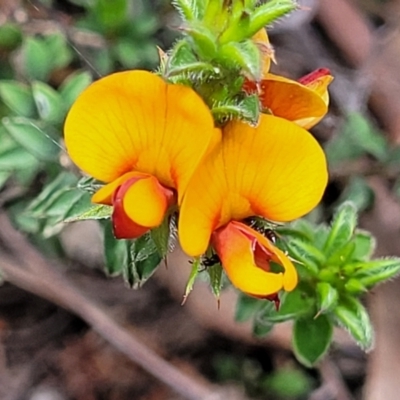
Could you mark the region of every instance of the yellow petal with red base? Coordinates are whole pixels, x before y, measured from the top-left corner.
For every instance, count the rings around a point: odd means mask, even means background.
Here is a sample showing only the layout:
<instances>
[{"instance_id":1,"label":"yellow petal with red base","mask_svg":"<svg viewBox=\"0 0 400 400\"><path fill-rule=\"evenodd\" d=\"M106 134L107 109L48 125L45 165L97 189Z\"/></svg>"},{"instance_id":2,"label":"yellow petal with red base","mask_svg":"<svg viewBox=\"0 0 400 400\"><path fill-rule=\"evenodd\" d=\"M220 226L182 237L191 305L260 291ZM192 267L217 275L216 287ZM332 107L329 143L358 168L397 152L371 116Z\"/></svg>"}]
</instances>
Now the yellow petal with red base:
<instances>
[{"instance_id":1,"label":"yellow petal with red base","mask_svg":"<svg viewBox=\"0 0 400 400\"><path fill-rule=\"evenodd\" d=\"M227 124L220 141L208 155L194 175L187 189L181 206L179 222L179 236L182 247L186 253L192 256L198 256L204 253L207 249L212 231L226 224L232 220L240 220L253 215L260 215L270 220L283 222L299 218L314 208L320 201L327 183L327 168L325 156L321 148L312 135L295 124L284 119L268 115L262 115L256 129L243 122L234 121Z\"/></svg>"},{"instance_id":2,"label":"yellow petal with red base","mask_svg":"<svg viewBox=\"0 0 400 400\"><path fill-rule=\"evenodd\" d=\"M305 118L313 117L318 118L324 116L327 111L327 105L319 94L315 91L295 81L273 74L267 74L260 83L260 100L263 107L274 115L280 117L293 121Z\"/></svg>"},{"instance_id":3,"label":"yellow petal with red base","mask_svg":"<svg viewBox=\"0 0 400 400\"><path fill-rule=\"evenodd\" d=\"M324 102L327 108L329 104L329 97L328 88L329 84L333 81L333 77L328 69L322 68L317 70L316 70L305 76L299 79L299 83L303 84L308 88L312 90L318 95L319 95ZM319 117L301 119L296 121L296 123L306 129L310 129L320 121L323 117L323 115Z\"/></svg>"},{"instance_id":4,"label":"yellow petal with red base","mask_svg":"<svg viewBox=\"0 0 400 400\"><path fill-rule=\"evenodd\" d=\"M250 295L260 298L266 298L282 289L289 291L293 290L297 283L297 273L292 263L286 255L266 238L242 223L234 222L230 222L213 233L211 242L221 261L223 268L233 285L242 291ZM270 264L272 261L282 267L282 272L273 272Z\"/></svg>"},{"instance_id":5,"label":"yellow petal with red base","mask_svg":"<svg viewBox=\"0 0 400 400\"><path fill-rule=\"evenodd\" d=\"M169 206L175 202L173 191L160 185L157 179L150 175L140 175L129 178L116 188L113 194L112 203L114 207L113 218L114 232L117 238L133 238L138 237L147 231L161 224Z\"/></svg>"},{"instance_id":6,"label":"yellow petal with red base","mask_svg":"<svg viewBox=\"0 0 400 400\"><path fill-rule=\"evenodd\" d=\"M70 110L65 123L65 141L68 152L73 161L86 173L101 181L112 182L129 172L136 171L149 174L157 178L163 186L177 189L182 194L193 172L206 151L215 134L213 118L208 108L200 97L190 88L178 85L167 84L160 77L145 71L129 71L110 75L94 83L81 94Z\"/></svg>"}]
</instances>

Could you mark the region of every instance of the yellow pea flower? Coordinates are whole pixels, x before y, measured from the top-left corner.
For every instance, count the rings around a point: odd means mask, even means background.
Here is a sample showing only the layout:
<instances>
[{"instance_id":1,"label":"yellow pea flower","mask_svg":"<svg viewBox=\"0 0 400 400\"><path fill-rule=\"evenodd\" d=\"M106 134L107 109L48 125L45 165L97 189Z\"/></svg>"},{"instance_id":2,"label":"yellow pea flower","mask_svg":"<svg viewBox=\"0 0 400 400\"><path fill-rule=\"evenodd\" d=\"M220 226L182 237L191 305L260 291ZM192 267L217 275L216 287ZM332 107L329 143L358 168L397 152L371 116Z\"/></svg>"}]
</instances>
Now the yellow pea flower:
<instances>
[{"instance_id":1,"label":"yellow pea flower","mask_svg":"<svg viewBox=\"0 0 400 400\"><path fill-rule=\"evenodd\" d=\"M168 84L159 77L147 71L128 71L110 75L94 83L80 95L70 110L65 123L65 143L70 157L81 170L107 184L91 197L94 203L114 205L112 219L116 238L134 238L161 224L168 208L179 201L195 169L220 132L214 128L214 121L208 108L201 98L191 89L184 86Z\"/></svg>"},{"instance_id":2,"label":"yellow pea flower","mask_svg":"<svg viewBox=\"0 0 400 400\"><path fill-rule=\"evenodd\" d=\"M252 127L242 122L236 121L229 122L220 133L218 143L208 154L194 174L186 190L181 206L178 230L181 246L187 254L195 257L205 253L210 243L220 258L223 268L233 284L244 292L264 299L282 289L291 290L296 286L297 276L294 266L287 256L267 239L241 222L246 218L256 215L262 216L272 221L283 222L301 217L317 205L323 194L328 179L325 155L313 136L297 125L282 118L269 115L261 115L258 127ZM281 265L282 271L274 272L270 267L271 262Z\"/></svg>"},{"instance_id":3,"label":"yellow pea flower","mask_svg":"<svg viewBox=\"0 0 400 400\"><path fill-rule=\"evenodd\" d=\"M251 39L260 47L262 67L262 77L261 82L246 81L243 88L246 92L253 93L258 93L260 100L262 106L266 112L276 116L284 118L294 122L306 129L310 129L319 122L328 111L329 100L329 96L327 88L333 79L329 70L324 68L318 69L303 77L296 81L277 75L270 73L270 62L274 54L266 31L262 29ZM267 53L265 49L271 49Z\"/></svg>"}]
</instances>

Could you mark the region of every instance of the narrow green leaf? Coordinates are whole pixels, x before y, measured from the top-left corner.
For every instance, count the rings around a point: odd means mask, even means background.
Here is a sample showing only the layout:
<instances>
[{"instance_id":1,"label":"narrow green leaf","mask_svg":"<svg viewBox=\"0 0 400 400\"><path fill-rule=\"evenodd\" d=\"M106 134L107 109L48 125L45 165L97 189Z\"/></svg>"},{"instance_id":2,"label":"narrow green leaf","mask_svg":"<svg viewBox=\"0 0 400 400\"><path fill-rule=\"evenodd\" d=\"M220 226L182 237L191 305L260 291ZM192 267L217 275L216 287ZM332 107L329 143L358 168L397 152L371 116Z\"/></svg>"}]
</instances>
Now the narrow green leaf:
<instances>
[{"instance_id":1,"label":"narrow green leaf","mask_svg":"<svg viewBox=\"0 0 400 400\"><path fill-rule=\"evenodd\" d=\"M333 325L330 319L326 315L322 314L315 318L299 319L295 321L293 331L293 348L296 358L303 364L308 367L312 367L314 365L325 355L329 348L332 339L333 329Z\"/></svg>"},{"instance_id":2,"label":"narrow green leaf","mask_svg":"<svg viewBox=\"0 0 400 400\"><path fill-rule=\"evenodd\" d=\"M347 244L348 241L352 238L357 222L357 214L355 206L349 202L345 202L338 208L334 215L329 235L324 246L324 253L328 257L336 251L341 247Z\"/></svg>"},{"instance_id":3,"label":"narrow green leaf","mask_svg":"<svg viewBox=\"0 0 400 400\"><path fill-rule=\"evenodd\" d=\"M214 59L217 54L217 40L214 34L208 29L201 25L197 24L189 27L185 29L187 34L191 36L193 40L195 49L199 55L201 59L208 60Z\"/></svg>"},{"instance_id":4,"label":"narrow green leaf","mask_svg":"<svg viewBox=\"0 0 400 400\"><path fill-rule=\"evenodd\" d=\"M2 80L0 83L0 97L3 102L8 107L15 113L20 116L26 117L28 118L37 116L35 103L32 94L31 89L27 86L21 83L14 81L10 81Z\"/></svg>"},{"instance_id":5,"label":"narrow green leaf","mask_svg":"<svg viewBox=\"0 0 400 400\"><path fill-rule=\"evenodd\" d=\"M376 240L370 232L357 229L353 240L355 244L355 248L352 257L353 260L360 261L368 261L373 254L375 250L376 244Z\"/></svg>"},{"instance_id":6,"label":"narrow green leaf","mask_svg":"<svg viewBox=\"0 0 400 400\"><path fill-rule=\"evenodd\" d=\"M89 176L84 176L78 181L77 186L78 188L91 194L95 193L105 185L101 182Z\"/></svg>"},{"instance_id":7,"label":"narrow green leaf","mask_svg":"<svg viewBox=\"0 0 400 400\"><path fill-rule=\"evenodd\" d=\"M386 280L393 278L400 273L400 258L387 258L374 260L355 264L355 272L353 275L354 278L359 280L364 286L371 287Z\"/></svg>"},{"instance_id":8,"label":"narrow green leaf","mask_svg":"<svg viewBox=\"0 0 400 400\"><path fill-rule=\"evenodd\" d=\"M273 307L270 306L274 303L269 303L259 312L258 317L261 320L273 323L277 323L286 321L297 318L304 315L309 314L312 310L315 301L306 293L304 291L300 285L296 289L291 292L285 293L282 295L280 307L278 311Z\"/></svg>"},{"instance_id":9,"label":"narrow green leaf","mask_svg":"<svg viewBox=\"0 0 400 400\"><path fill-rule=\"evenodd\" d=\"M253 328L252 332L255 337L261 337L265 336L269 333L270 333L273 328L274 324L271 323L267 321L258 319L256 317L253 323Z\"/></svg>"},{"instance_id":10,"label":"narrow green leaf","mask_svg":"<svg viewBox=\"0 0 400 400\"><path fill-rule=\"evenodd\" d=\"M172 4L177 10L182 17L183 21L189 22L197 20L199 17L199 10L197 9L197 5L198 1L194 0L172 0Z\"/></svg>"},{"instance_id":11,"label":"narrow green leaf","mask_svg":"<svg viewBox=\"0 0 400 400\"><path fill-rule=\"evenodd\" d=\"M32 83L32 91L34 99L39 115L41 119L47 122L56 123L60 123L63 121L66 111L63 101L60 94L51 87L45 83L37 81Z\"/></svg>"},{"instance_id":12,"label":"narrow green leaf","mask_svg":"<svg viewBox=\"0 0 400 400\"><path fill-rule=\"evenodd\" d=\"M53 61L56 53L51 53L47 47L46 43L42 40L32 37L27 37L24 42L21 51L22 51L23 65L24 71L27 77L32 80L46 81L53 67Z\"/></svg>"},{"instance_id":13,"label":"narrow green leaf","mask_svg":"<svg viewBox=\"0 0 400 400\"><path fill-rule=\"evenodd\" d=\"M68 77L61 85L59 91L61 97L67 110L70 108L77 98L80 93L87 87L92 83L92 77L89 72L85 71L83 72L77 72L70 75Z\"/></svg>"},{"instance_id":14,"label":"narrow green leaf","mask_svg":"<svg viewBox=\"0 0 400 400\"><path fill-rule=\"evenodd\" d=\"M16 141L29 152L40 160L47 161L55 161L58 157L60 150L60 146L54 140L40 125L41 124L36 121L18 117L12 118L3 118L2 122L4 127L11 136Z\"/></svg>"},{"instance_id":15,"label":"narrow green leaf","mask_svg":"<svg viewBox=\"0 0 400 400\"><path fill-rule=\"evenodd\" d=\"M333 286L326 282L320 282L316 284L317 301L317 305L319 313L323 313L331 311L337 305L338 299L338 292Z\"/></svg>"},{"instance_id":16,"label":"narrow green leaf","mask_svg":"<svg viewBox=\"0 0 400 400\"><path fill-rule=\"evenodd\" d=\"M321 267L325 265L326 260L324 254L310 243L304 241L293 237L290 241L286 241L285 243L291 257L305 268L307 272L313 276L317 275Z\"/></svg>"},{"instance_id":17,"label":"narrow green leaf","mask_svg":"<svg viewBox=\"0 0 400 400\"><path fill-rule=\"evenodd\" d=\"M292 0L271 0L266 3L262 4L252 13L251 17L251 21L247 33L247 37L251 37L262 28L278 19L296 9L296 2Z\"/></svg>"},{"instance_id":18,"label":"narrow green leaf","mask_svg":"<svg viewBox=\"0 0 400 400\"><path fill-rule=\"evenodd\" d=\"M65 67L69 65L73 59L74 54L67 41L64 35L60 31L52 34L45 36L43 40L47 49L48 53L52 55L57 54L57 57L52 56L51 61L51 70L60 69Z\"/></svg>"},{"instance_id":19,"label":"narrow green leaf","mask_svg":"<svg viewBox=\"0 0 400 400\"><path fill-rule=\"evenodd\" d=\"M342 299L339 305L334 309L334 313L339 324L349 332L361 348L368 351L373 347L373 330L368 313L362 304L354 298L349 296Z\"/></svg>"},{"instance_id":20,"label":"narrow green leaf","mask_svg":"<svg viewBox=\"0 0 400 400\"><path fill-rule=\"evenodd\" d=\"M0 153L0 171L12 171L23 170L27 169L33 171L37 171L40 165L39 161L30 153L28 151L16 144L16 146L5 150Z\"/></svg>"},{"instance_id":21,"label":"narrow green leaf","mask_svg":"<svg viewBox=\"0 0 400 400\"><path fill-rule=\"evenodd\" d=\"M166 215L161 225L151 230L150 234L154 242L159 254L161 258L165 258L170 248L170 215Z\"/></svg>"},{"instance_id":22,"label":"narrow green leaf","mask_svg":"<svg viewBox=\"0 0 400 400\"><path fill-rule=\"evenodd\" d=\"M351 278L345 283L344 287L347 292L352 295L357 296L361 295L361 294L366 292L367 290L365 286L361 281L357 279Z\"/></svg>"},{"instance_id":23,"label":"narrow green leaf","mask_svg":"<svg viewBox=\"0 0 400 400\"><path fill-rule=\"evenodd\" d=\"M83 194L71 207L64 217L64 222L67 223L86 220L97 220L108 219L111 217L113 209L111 206L94 204L90 202L91 196L88 194Z\"/></svg>"},{"instance_id":24,"label":"narrow green leaf","mask_svg":"<svg viewBox=\"0 0 400 400\"><path fill-rule=\"evenodd\" d=\"M352 259L354 251L356 247L356 244L352 241L351 241L340 247L336 251L331 254L326 263L327 265L342 266L344 265Z\"/></svg>"},{"instance_id":25,"label":"narrow green leaf","mask_svg":"<svg viewBox=\"0 0 400 400\"><path fill-rule=\"evenodd\" d=\"M52 204L53 200L58 197L60 193L64 191L66 188L70 188L74 186L76 182L76 178L73 174L66 172L61 172L56 178L46 185L44 187L42 191L29 205L27 209L30 214L34 215L38 214L42 214L47 207Z\"/></svg>"}]
</instances>

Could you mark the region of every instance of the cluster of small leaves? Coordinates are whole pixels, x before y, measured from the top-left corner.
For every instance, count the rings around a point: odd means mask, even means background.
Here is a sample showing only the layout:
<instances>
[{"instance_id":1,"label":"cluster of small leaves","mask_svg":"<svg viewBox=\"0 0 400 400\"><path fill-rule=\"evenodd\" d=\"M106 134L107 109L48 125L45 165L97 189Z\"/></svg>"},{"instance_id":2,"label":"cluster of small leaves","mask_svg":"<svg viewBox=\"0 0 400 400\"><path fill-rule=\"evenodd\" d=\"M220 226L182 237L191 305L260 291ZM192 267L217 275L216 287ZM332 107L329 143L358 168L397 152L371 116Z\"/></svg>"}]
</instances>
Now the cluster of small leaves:
<instances>
[{"instance_id":1,"label":"cluster of small leaves","mask_svg":"<svg viewBox=\"0 0 400 400\"><path fill-rule=\"evenodd\" d=\"M206 101L218 122L223 123L228 119L233 118L245 120L256 124L259 116L259 102L255 96L247 96L241 90L245 76L252 80L257 81L261 79L262 66L260 48L251 38L258 31L296 8L295 2L291 0L272 0L262 4L254 0L207 1L201 0L175 0L174 4L183 18L183 25L181 29L186 33L186 37L180 40L166 56L161 68L161 73L167 80L191 85Z\"/></svg>"},{"instance_id":2,"label":"cluster of small leaves","mask_svg":"<svg viewBox=\"0 0 400 400\"><path fill-rule=\"evenodd\" d=\"M395 276L400 272L400 258L392 258L370 259L375 246L375 239L367 232L356 229L357 215L355 205L346 201L337 211L330 226L313 224L304 219L277 230L281 236L280 245L285 248L295 263L300 275L300 283L294 291L283 294L279 310L275 309L273 304L243 296L237 305L237 320L242 321L254 317L254 334L263 335L269 332L274 324L290 320L294 320L293 335L293 348L298 359L307 366L311 366L318 362L328 349L331 343L334 325L340 326L346 329L362 349L369 350L373 345L373 332L368 313L359 298L374 286Z\"/></svg>"}]
</instances>

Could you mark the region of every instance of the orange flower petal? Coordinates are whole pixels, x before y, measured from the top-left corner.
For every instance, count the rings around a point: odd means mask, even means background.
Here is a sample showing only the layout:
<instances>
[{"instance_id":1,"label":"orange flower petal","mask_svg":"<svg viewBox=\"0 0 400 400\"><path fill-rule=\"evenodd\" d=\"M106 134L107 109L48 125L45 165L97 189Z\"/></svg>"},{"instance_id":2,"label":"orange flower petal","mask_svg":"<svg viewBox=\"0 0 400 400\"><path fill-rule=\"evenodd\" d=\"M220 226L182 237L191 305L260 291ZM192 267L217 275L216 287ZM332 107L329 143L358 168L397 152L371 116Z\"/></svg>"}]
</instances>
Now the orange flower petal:
<instances>
[{"instance_id":1,"label":"orange flower petal","mask_svg":"<svg viewBox=\"0 0 400 400\"><path fill-rule=\"evenodd\" d=\"M262 115L258 126L254 128L245 123L234 121L227 124L220 142L204 161L193 176L182 202L179 221L179 236L182 247L187 254L194 256L201 255L206 251L212 231L232 220L240 220L253 215L260 215L271 220L284 222L298 218L307 213L317 205L321 198L327 183L327 169L325 156L321 148L312 135L295 124L284 119L268 115Z\"/></svg>"},{"instance_id":2,"label":"orange flower petal","mask_svg":"<svg viewBox=\"0 0 400 400\"><path fill-rule=\"evenodd\" d=\"M242 291L250 295L263 298L275 293L282 289L289 290L293 290L297 283L297 273L291 261L278 249L269 242L266 238L244 225L236 222L232 222L213 233L212 244L220 258L223 268L233 285ZM255 251L257 247L263 249L265 256L265 261L268 265L269 260L277 262L283 267L284 271L278 273L270 272L268 267L260 267L257 263L255 257Z\"/></svg>"},{"instance_id":3,"label":"orange flower petal","mask_svg":"<svg viewBox=\"0 0 400 400\"><path fill-rule=\"evenodd\" d=\"M328 88L329 84L333 81L333 76L331 75L329 70L323 68L312 72L309 74L299 79L299 83L303 84L320 96L324 102L327 108L329 104L329 97ZM318 123L324 116L318 117L301 119L296 121L297 124L305 129L310 129Z\"/></svg>"},{"instance_id":4,"label":"orange flower petal","mask_svg":"<svg viewBox=\"0 0 400 400\"><path fill-rule=\"evenodd\" d=\"M106 182L112 182L128 172L137 171L153 175L165 186L175 188L181 193L207 149L215 134L213 118L208 108L200 97L189 87L168 84L159 77L146 71L129 71L110 75L94 83L80 95L68 114L65 125L65 140L67 149L72 159L82 170L99 180Z\"/></svg>"},{"instance_id":5,"label":"orange flower petal","mask_svg":"<svg viewBox=\"0 0 400 400\"><path fill-rule=\"evenodd\" d=\"M267 74L261 83L261 90L260 99L263 107L268 110L274 115L280 117L293 121L305 118L313 117L317 118L325 115L327 111L327 105L317 92L297 82L277 75Z\"/></svg>"}]
</instances>

